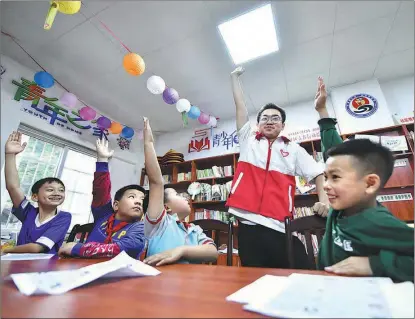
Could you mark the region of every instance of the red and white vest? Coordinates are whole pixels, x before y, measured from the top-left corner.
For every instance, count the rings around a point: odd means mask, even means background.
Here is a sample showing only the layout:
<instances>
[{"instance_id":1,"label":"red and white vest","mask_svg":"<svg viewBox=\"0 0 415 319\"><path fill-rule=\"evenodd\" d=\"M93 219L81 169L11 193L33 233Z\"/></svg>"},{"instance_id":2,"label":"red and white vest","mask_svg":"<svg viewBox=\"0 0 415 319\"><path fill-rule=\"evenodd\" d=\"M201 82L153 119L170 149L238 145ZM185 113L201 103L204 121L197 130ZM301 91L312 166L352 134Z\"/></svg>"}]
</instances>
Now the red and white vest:
<instances>
[{"instance_id":1,"label":"red and white vest","mask_svg":"<svg viewBox=\"0 0 415 319\"><path fill-rule=\"evenodd\" d=\"M230 208L240 209L251 213L257 214L283 222L286 216L291 216L293 209L295 190L296 185L295 176L303 176L308 182L323 173L324 167L315 161L312 156L308 154L304 148L282 136L277 138L272 144L268 139L252 131L249 121L239 131L240 156L227 204Z\"/></svg>"}]
</instances>

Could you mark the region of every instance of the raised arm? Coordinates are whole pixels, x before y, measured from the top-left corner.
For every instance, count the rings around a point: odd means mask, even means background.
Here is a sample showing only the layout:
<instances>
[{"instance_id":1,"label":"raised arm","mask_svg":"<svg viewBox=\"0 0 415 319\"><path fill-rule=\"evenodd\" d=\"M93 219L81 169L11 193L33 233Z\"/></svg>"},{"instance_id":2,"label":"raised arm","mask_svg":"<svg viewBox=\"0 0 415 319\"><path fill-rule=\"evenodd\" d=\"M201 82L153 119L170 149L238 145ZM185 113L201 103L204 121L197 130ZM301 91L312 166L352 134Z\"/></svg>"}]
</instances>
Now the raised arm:
<instances>
[{"instance_id":1,"label":"raised arm","mask_svg":"<svg viewBox=\"0 0 415 319\"><path fill-rule=\"evenodd\" d=\"M241 67L237 67L231 74L231 79L233 95L235 103L236 109L236 124L238 132L249 120L248 111L245 102L242 89L239 78L244 72L244 69Z\"/></svg>"},{"instance_id":2,"label":"raised arm","mask_svg":"<svg viewBox=\"0 0 415 319\"><path fill-rule=\"evenodd\" d=\"M150 124L148 119L144 117L144 129L143 133L144 137L144 146L145 166L145 170L148 177L149 183L149 202L147 210L147 218L152 221L157 220L162 213L163 215L164 205L164 183L161 170L158 162L154 146L154 141Z\"/></svg>"},{"instance_id":3,"label":"raised arm","mask_svg":"<svg viewBox=\"0 0 415 319\"><path fill-rule=\"evenodd\" d=\"M326 160L326 151L332 147L342 143L343 142L335 126L337 122L335 118L330 118L326 107L327 93L326 88L322 77L319 77L318 80L317 90L315 98L315 108L319 115L320 119L318 122L320 128L321 144L321 149L324 157Z\"/></svg>"},{"instance_id":4,"label":"raised arm","mask_svg":"<svg viewBox=\"0 0 415 319\"><path fill-rule=\"evenodd\" d=\"M93 187L93 192L92 211L95 220L101 217L103 213L112 213L111 209L108 209L107 205L111 206L111 183L108 162L113 155L114 151L109 149L108 142L103 137L100 141L99 138L96 142L97 159L96 166L96 170L94 174Z\"/></svg>"},{"instance_id":5,"label":"raised arm","mask_svg":"<svg viewBox=\"0 0 415 319\"><path fill-rule=\"evenodd\" d=\"M5 148L5 176L6 188L9 194L13 204L13 207L17 208L25 197L24 192L20 189L20 185L18 173L16 165L16 155L22 152L26 148L26 143L21 144L21 133L13 131L10 135L6 143Z\"/></svg>"}]
</instances>

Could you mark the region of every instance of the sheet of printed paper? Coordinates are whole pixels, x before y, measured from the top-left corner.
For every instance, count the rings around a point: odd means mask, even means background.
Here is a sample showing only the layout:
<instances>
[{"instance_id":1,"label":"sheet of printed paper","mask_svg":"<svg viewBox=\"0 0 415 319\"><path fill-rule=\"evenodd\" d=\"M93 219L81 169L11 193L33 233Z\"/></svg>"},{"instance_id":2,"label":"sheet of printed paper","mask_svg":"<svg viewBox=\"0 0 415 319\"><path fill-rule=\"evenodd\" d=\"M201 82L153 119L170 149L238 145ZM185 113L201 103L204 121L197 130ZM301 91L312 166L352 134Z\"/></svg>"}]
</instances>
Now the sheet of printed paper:
<instances>
[{"instance_id":1,"label":"sheet of printed paper","mask_svg":"<svg viewBox=\"0 0 415 319\"><path fill-rule=\"evenodd\" d=\"M154 268L128 256L125 252L123 252L109 261L99 263L73 270L57 271L38 273L22 273L9 275L20 292L26 295L41 294L50 294L54 295L63 293L91 282L102 277L108 278L123 277L156 276L161 272Z\"/></svg>"},{"instance_id":2,"label":"sheet of printed paper","mask_svg":"<svg viewBox=\"0 0 415 319\"><path fill-rule=\"evenodd\" d=\"M351 318L355 317L380 318L386 318L391 317L390 311L384 295L381 290L380 285L387 282L393 284L389 278L359 278L328 276L294 274L289 277L289 282L284 290L276 296L272 297L265 301L245 305L244 309L257 312L266 315L276 317L298 318L302 317L315 318Z\"/></svg>"}]
</instances>

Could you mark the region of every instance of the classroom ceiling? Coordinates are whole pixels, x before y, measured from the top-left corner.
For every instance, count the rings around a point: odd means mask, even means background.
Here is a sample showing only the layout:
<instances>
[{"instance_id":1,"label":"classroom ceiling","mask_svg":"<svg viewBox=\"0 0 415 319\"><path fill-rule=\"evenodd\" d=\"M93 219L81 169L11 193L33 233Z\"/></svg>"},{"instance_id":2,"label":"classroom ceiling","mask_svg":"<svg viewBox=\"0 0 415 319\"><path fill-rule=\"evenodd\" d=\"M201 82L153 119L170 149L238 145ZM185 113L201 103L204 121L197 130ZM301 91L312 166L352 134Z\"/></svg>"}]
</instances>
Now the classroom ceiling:
<instances>
[{"instance_id":1,"label":"classroom ceiling","mask_svg":"<svg viewBox=\"0 0 415 319\"><path fill-rule=\"evenodd\" d=\"M270 1L89 1L84 1L80 12L74 15L58 14L50 31L43 30L44 19L49 6L49 1L1 1L1 29L12 36L49 72L61 83L81 99L113 119L136 128L142 127L142 115L150 118L153 129L160 132L175 131L181 128L181 118L174 106L166 105L160 96L152 95L146 88L146 79L153 74L161 76L170 87L174 87L180 94L205 111L223 119L234 117L234 107L229 78L234 66L216 25ZM244 64L246 72L243 76L243 85L249 110L252 114L268 101L287 107L297 102L313 99L317 76L322 74L330 88L376 77L383 81L414 74L414 1L272 1L280 51ZM140 78L127 75L122 66L123 55L127 52L103 26L101 21L134 52L139 53L146 61L146 71ZM41 70L10 38L1 35L1 53L36 71Z\"/></svg>"}]
</instances>

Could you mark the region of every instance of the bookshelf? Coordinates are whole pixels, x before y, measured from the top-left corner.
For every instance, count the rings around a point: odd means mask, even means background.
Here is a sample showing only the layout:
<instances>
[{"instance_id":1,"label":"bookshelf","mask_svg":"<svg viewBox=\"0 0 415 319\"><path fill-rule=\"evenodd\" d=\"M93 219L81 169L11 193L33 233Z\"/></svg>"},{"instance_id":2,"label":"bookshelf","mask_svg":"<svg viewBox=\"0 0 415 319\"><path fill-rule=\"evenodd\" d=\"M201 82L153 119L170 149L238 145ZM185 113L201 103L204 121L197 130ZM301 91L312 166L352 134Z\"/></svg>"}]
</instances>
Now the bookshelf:
<instances>
[{"instance_id":1,"label":"bookshelf","mask_svg":"<svg viewBox=\"0 0 415 319\"><path fill-rule=\"evenodd\" d=\"M411 194L412 200L389 201L381 203L401 220L410 221L414 220L414 140L413 136L414 128L414 124L404 124L373 130L340 135L344 140L358 134L362 134L382 136L405 136L408 150L404 151L394 152L394 158L401 161L401 166L395 167L392 176L380 193L382 195ZM197 159L169 165L161 167L162 174L170 177L167 181L164 187L170 187L175 189L179 193L186 192L189 185L193 182L205 183L210 185L223 184L232 181L239 157L239 153L233 153L219 156ZM189 221L195 220L195 212L205 209L226 212L226 200L196 200L190 202L191 208L191 213L189 216ZM309 192L304 194L296 193L294 203L294 207L311 207L319 199L314 189ZM210 169L214 166L221 167L232 167L232 173L224 177L216 177L210 176L198 177L198 172ZM321 142L319 138L314 140L306 141L299 143L303 147L317 160L321 158ZM145 176L145 170L143 169L141 174L140 185L144 186ZM186 174L191 179L182 180Z\"/></svg>"}]
</instances>

